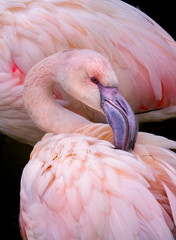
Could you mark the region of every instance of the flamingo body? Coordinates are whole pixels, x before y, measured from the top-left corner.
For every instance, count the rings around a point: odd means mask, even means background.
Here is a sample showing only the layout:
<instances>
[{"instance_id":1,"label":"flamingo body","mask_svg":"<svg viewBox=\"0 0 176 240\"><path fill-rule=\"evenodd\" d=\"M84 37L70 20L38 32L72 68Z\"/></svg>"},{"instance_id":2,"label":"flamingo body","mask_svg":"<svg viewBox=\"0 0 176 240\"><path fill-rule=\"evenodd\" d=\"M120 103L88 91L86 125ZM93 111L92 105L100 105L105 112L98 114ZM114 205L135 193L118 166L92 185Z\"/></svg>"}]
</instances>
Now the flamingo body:
<instances>
[{"instance_id":1,"label":"flamingo body","mask_svg":"<svg viewBox=\"0 0 176 240\"><path fill-rule=\"evenodd\" d=\"M134 151L130 153L123 151L114 149L113 144L101 139L112 139L112 132L108 126L93 124L79 128L73 134L62 134L56 135L50 134L46 134L42 140L36 144L31 154L31 158L24 170L22 176L21 185L20 222L23 239L61 239L106 239L133 240L156 239L165 240L174 239L172 232L174 228L176 219L175 203L176 197L176 155L166 148L176 148L176 143L164 138L145 133L139 133L137 142ZM85 136L85 131L88 136Z\"/></svg>"},{"instance_id":2,"label":"flamingo body","mask_svg":"<svg viewBox=\"0 0 176 240\"><path fill-rule=\"evenodd\" d=\"M30 119L24 108L22 97L24 78L33 65L45 57L63 49L74 48L84 48L94 50L102 54L107 57L111 63L119 81L119 88L136 113L154 109L166 108L171 107L170 111L165 111L163 115L157 115L157 118L175 117L176 91L176 77L175 73L176 65L176 46L174 40L158 25L150 18L139 10L119 0L80 1L58 0L55 1L49 0L43 2L39 0L9 1L3 0L0 4L0 24L1 28L0 49L0 131L18 140L31 144L36 143L44 134ZM95 116L94 121L102 121L101 117ZM60 98L60 94L56 89L55 93L56 97ZM90 119L89 112L87 110L87 118ZM142 119L142 115L138 118ZM149 118L153 118L153 114Z\"/></svg>"},{"instance_id":3,"label":"flamingo body","mask_svg":"<svg viewBox=\"0 0 176 240\"><path fill-rule=\"evenodd\" d=\"M173 239L176 216L175 206L176 198L176 155L168 150L168 148L176 148L176 142L144 133L139 133L137 143L135 144L138 130L135 117L130 107L118 89L117 78L107 58L97 52L86 49L73 49L61 51L46 58L38 63L30 70L25 79L23 96L26 109L36 125L48 133L34 148L29 162L23 172L21 184L20 222L23 239L30 239L112 239L126 240L145 239ZM60 91L66 98L78 103L85 109L91 109L106 116L110 125L92 123L85 118L83 114L74 112L63 99L57 100L52 96L53 88L57 82ZM128 151L117 150L114 146Z\"/></svg>"}]
</instances>

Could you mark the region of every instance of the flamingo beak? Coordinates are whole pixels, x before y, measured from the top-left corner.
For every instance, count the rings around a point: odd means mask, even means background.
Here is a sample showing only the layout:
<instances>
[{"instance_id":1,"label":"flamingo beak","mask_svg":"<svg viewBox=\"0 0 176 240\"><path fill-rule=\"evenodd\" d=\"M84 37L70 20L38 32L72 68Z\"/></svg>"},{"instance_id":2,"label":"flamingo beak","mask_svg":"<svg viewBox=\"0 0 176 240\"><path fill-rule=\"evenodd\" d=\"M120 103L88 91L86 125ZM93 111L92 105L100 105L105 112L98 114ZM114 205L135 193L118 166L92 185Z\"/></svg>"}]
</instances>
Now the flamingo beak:
<instances>
[{"instance_id":1,"label":"flamingo beak","mask_svg":"<svg viewBox=\"0 0 176 240\"><path fill-rule=\"evenodd\" d=\"M133 150L136 140L138 129L138 124L135 115L132 110L131 108L118 89L114 87L106 87L102 86L99 82L98 86L100 93L100 97L101 101L100 105L104 112L106 116L107 120L113 131L114 141L114 146L118 149L120 149L128 151Z\"/></svg>"}]
</instances>

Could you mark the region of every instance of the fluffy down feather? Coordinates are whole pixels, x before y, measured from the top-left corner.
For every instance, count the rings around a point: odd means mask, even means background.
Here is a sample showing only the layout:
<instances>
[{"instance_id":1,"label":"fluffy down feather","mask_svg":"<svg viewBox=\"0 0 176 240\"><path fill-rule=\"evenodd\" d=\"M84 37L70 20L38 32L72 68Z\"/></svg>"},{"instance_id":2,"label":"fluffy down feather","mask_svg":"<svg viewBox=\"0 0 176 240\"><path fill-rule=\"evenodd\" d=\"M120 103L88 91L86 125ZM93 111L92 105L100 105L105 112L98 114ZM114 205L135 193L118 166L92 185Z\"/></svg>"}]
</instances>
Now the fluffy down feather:
<instances>
[{"instance_id":1,"label":"fluffy down feather","mask_svg":"<svg viewBox=\"0 0 176 240\"><path fill-rule=\"evenodd\" d=\"M167 111L158 111L154 114L144 115L139 115L139 120L143 121L163 119L170 117L175 117L176 113L175 101L176 87L176 77L175 73L176 65L176 45L174 40L156 23L150 18L139 10L119 0L91 0L87 1L79 0L45 0L47 1L36 0L10 1L2 0L0 3L0 24L1 28L0 49L0 131L10 136L26 143L33 144L37 142L44 133L35 126L30 119L24 108L22 97L24 77L33 65L47 56L67 48L85 48L95 50L108 57L119 80L119 88L131 105L136 113L152 109L164 108L168 108ZM89 118L90 108L87 117Z\"/></svg>"},{"instance_id":2,"label":"fluffy down feather","mask_svg":"<svg viewBox=\"0 0 176 240\"><path fill-rule=\"evenodd\" d=\"M96 138L79 133L85 130L87 135L91 132L90 126L85 126L77 130L72 134L62 134L58 135L46 134L42 140L35 146L30 159L23 172L21 183L20 223L21 227L21 231L24 239L69 239L96 239L143 240L174 239L172 232L176 223L175 198L176 200L176 154L167 148L176 148L176 143L167 139L144 133L139 133L135 149L130 153L120 150L116 150L110 142L101 140L103 129L108 132L108 126L104 125L97 125ZM109 130L109 136L113 134Z\"/></svg>"}]
</instances>

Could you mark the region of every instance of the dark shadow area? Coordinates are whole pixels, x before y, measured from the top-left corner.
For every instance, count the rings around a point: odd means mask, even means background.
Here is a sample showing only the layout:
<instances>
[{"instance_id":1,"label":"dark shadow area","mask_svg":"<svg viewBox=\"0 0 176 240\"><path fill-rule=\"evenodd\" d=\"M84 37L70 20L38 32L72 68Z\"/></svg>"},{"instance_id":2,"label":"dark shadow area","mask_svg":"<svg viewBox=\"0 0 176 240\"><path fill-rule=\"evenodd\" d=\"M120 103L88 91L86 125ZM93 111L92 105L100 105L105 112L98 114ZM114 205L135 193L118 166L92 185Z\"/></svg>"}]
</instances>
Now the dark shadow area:
<instances>
[{"instance_id":1,"label":"dark shadow area","mask_svg":"<svg viewBox=\"0 0 176 240\"><path fill-rule=\"evenodd\" d=\"M0 135L0 143L1 161L2 167L1 169L3 177L3 181L2 182L4 187L2 195L4 203L5 209L4 208L5 215L4 228L1 230L5 230L5 239L21 240L19 229L18 220L19 210L20 188L20 182L22 171L26 163L28 162L30 153L32 151L32 147L18 142L12 139L2 135Z\"/></svg>"},{"instance_id":2,"label":"dark shadow area","mask_svg":"<svg viewBox=\"0 0 176 240\"><path fill-rule=\"evenodd\" d=\"M163 1L158 1L158 2L150 0L142 0L144 1L138 0L125 0L124 2L128 3L138 8L149 16L159 24L163 28L175 39L176 39L175 22L175 15L174 8L175 10L175 5L174 1L168 0L167 2Z\"/></svg>"},{"instance_id":3,"label":"dark shadow area","mask_svg":"<svg viewBox=\"0 0 176 240\"><path fill-rule=\"evenodd\" d=\"M142 131L156 134L157 135L163 136L176 141L176 119L170 119L162 122L157 122L141 123L139 126L139 130Z\"/></svg>"}]
</instances>

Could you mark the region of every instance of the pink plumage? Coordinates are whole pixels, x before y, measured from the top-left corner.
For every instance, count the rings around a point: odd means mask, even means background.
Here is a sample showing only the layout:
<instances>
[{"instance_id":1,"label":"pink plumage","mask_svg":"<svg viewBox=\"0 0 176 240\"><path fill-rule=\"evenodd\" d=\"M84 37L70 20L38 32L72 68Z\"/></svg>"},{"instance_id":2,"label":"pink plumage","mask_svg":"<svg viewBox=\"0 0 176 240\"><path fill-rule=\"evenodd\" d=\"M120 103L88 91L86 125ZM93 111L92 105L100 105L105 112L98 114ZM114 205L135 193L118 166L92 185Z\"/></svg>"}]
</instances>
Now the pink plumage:
<instances>
[{"instance_id":1,"label":"pink plumage","mask_svg":"<svg viewBox=\"0 0 176 240\"><path fill-rule=\"evenodd\" d=\"M32 68L25 78L24 89L24 102L26 109L36 125L45 131L54 133L47 133L40 142L36 144L31 154L31 158L23 171L21 183L20 220L21 232L24 240L33 239L39 240L48 239L63 240L67 239L114 240L169 240L174 239L174 231L176 216L176 154L167 149L172 148L176 149L176 142L157 136L145 133L139 133L134 150L129 152L115 149L113 143L112 129L106 124L95 124L83 117L89 106L92 110L92 116L98 113L103 114L101 106L102 100L102 88L117 90L117 78L108 60L96 52L89 50L74 50L59 52L42 60ZM116 137L120 137L121 129L128 132L133 123L126 118L126 125L120 125L119 121L115 121L117 129ZM52 95L52 87L58 83L61 94L70 101L56 100ZM117 109L125 115L122 109L126 111L124 98L119 106L115 105L118 100L117 96L114 102L106 107ZM103 101L111 102L110 93L107 99L103 98ZM91 80L96 77L98 84ZM116 118L114 110L111 118ZM71 110L80 105L79 109ZM72 102L72 107L67 103Z\"/></svg>"},{"instance_id":2,"label":"pink plumage","mask_svg":"<svg viewBox=\"0 0 176 240\"><path fill-rule=\"evenodd\" d=\"M148 115L139 115L139 120L163 119L175 116L175 112L176 77L175 73L176 65L176 47L175 42L169 34L150 18L139 10L119 0L73 1L69 0L43 1L39 0L9 1L3 0L0 4L1 30L0 49L0 131L20 141L32 144L36 143L44 134L30 119L24 108L22 97L23 89L23 80L25 76L34 64L45 57L63 49L74 48L82 48L91 49L99 52L108 58L111 63L119 81L119 88L129 102L133 109L136 113L154 109L163 108L165 109ZM101 121L100 117L95 119L95 121ZM87 111L87 117L89 120L89 111ZM60 96L55 90L55 95Z\"/></svg>"},{"instance_id":3,"label":"pink plumage","mask_svg":"<svg viewBox=\"0 0 176 240\"><path fill-rule=\"evenodd\" d=\"M176 215L175 207L176 195L176 155L166 148L176 148L176 143L161 137L145 133L139 133L137 142L134 151L130 153L119 150L115 150L109 142L102 140L101 134L106 134L112 140L112 132L108 126L94 125L89 125L76 130L80 133L54 135L48 133L34 148L29 162L24 169L21 182L21 190L20 219L22 235L24 239L35 239L39 240L48 239L87 239L124 240L173 239L172 230L174 230ZM96 138L88 136L92 136L95 134ZM87 136L83 135L86 131Z\"/></svg>"}]
</instances>

